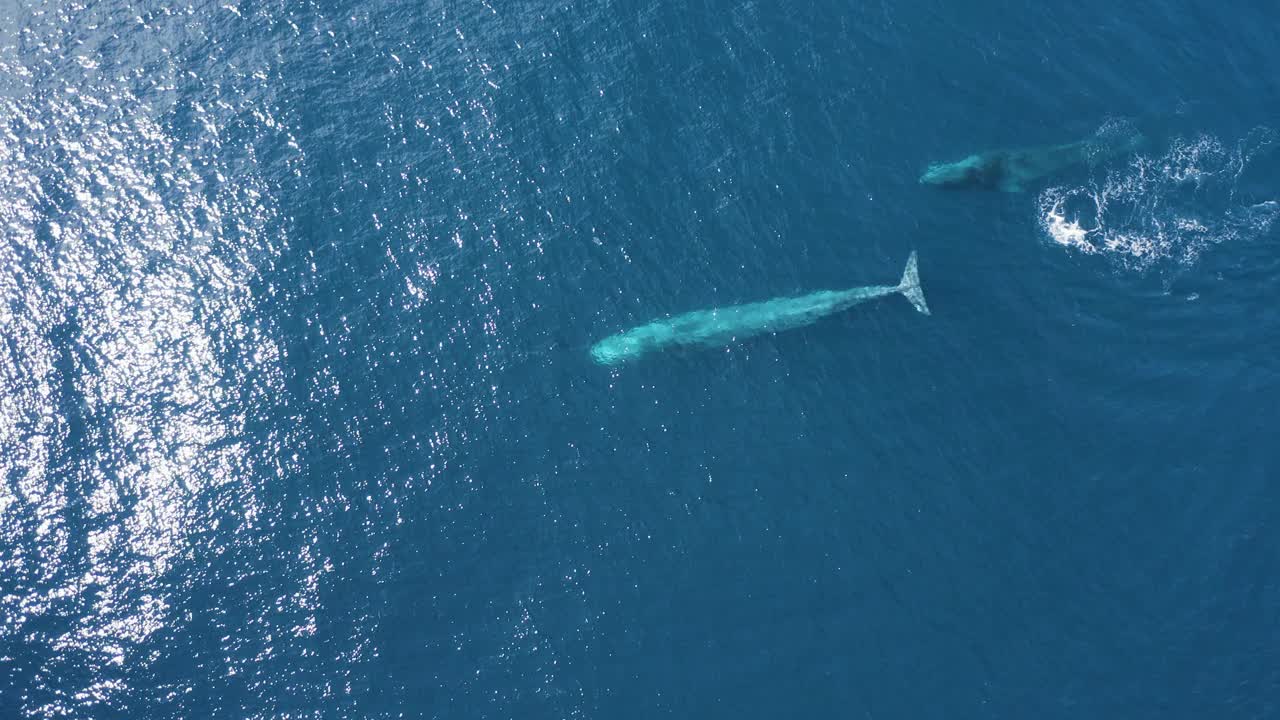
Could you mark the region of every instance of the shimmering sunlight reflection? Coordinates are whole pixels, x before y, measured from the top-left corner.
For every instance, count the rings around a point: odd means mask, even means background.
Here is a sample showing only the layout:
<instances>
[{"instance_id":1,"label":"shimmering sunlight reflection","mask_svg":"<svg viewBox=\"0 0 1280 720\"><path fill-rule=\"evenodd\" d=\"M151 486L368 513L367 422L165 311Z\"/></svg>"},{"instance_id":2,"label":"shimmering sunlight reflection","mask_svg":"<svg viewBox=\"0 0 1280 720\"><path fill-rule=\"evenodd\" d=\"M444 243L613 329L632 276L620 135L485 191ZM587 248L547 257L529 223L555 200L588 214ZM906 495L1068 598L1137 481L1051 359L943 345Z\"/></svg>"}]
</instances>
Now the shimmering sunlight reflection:
<instances>
[{"instance_id":1,"label":"shimmering sunlight reflection","mask_svg":"<svg viewBox=\"0 0 1280 720\"><path fill-rule=\"evenodd\" d=\"M153 117L151 107L123 87L87 83L83 87L35 88L0 101L0 326L0 531L5 539L0 555L5 574L0 594L0 646L40 645L87 680L82 687L48 687L44 704L21 706L26 716L71 716L122 689L114 668L138 659L130 652L165 624L170 603L157 581L189 552L193 535L209 529L204 508L211 491L243 478L247 459L241 438L251 397L279 381L277 348L247 317L255 304L248 288L258 260L268 252L263 230L273 214L264 189L241 167L233 174L221 165L219 130L208 117L199 144L177 144ZM5 62L10 77L32 76L20 63ZM254 495L245 493L238 511L252 517ZM59 674L60 668L41 667L39 673Z\"/></svg>"},{"instance_id":2,"label":"shimmering sunlight reflection","mask_svg":"<svg viewBox=\"0 0 1280 720\"><path fill-rule=\"evenodd\" d=\"M390 553L401 563L418 549L396 545L385 529L401 523L399 502L415 502L420 527L446 547L470 545L509 521L491 513L549 497L540 479L496 473L482 461L511 454L497 444L525 390L507 381L508 366L557 347L562 308L518 301L527 277L547 285L551 250L608 244L577 196L576 177L609 156L602 138L561 135L531 152L517 112L538 112L515 89L522 73L556 71L557 21L533 11L519 23L498 22L498 7L414 9L412 33L374 7L331 14L314 3L233 3L178 8L69 3L19 12L16 46L0 34L0 534L0 664L11 651L28 664L13 685L32 690L17 708L24 717L91 716L98 709L180 701L206 683L237 676L260 704L338 702L379 651L377 592L324 602L337 579L353 580L362 539L379 548L367 559L383 583ZM533 699L570 716L583 715L587 693L564 667L572 640L553 635L558 616L584 611L579 567L563 553L576 539L549 500L526 523L546 531L527 542L539 561L519 570L488 603L485 623L467 622L465 655L427 634L422 657L447 658L437 670L457 709L489 706L501 715L530 697L505 679L530 670L542 679ZM294 336L274 335L254 293L282 277L314 284L272 306L295 312L309 358L285 357ZM286 252L281 229L298 227L280 178L308 187L333 182L341 198L317 200L307 210L335 211ZM196 650L203 678L184 667L160 690L149 684L153 667ZM603 125L619 132L623 105L592 80ZM463 616L443 588L414 606L446 618ZM263 492L263 484L309 481L310 462L321 480L292 494ZM292 63L316 71L314 84L285 82ZM279 118L295 110L316 114L309 132ZM322 173L308 177L303 146L324 157ZM390 297L353 280L392 278ZM513 342L516 328L541 337L532 350ZM334 664L297 662L320 645ZM354 358L369 371L356 380L345 362ZM560 83L548 90L574 97L576 85ZM348 518L365 511L356 534ZM452 570L431 556L433 572Z\"/></svg>"}]
</instances>

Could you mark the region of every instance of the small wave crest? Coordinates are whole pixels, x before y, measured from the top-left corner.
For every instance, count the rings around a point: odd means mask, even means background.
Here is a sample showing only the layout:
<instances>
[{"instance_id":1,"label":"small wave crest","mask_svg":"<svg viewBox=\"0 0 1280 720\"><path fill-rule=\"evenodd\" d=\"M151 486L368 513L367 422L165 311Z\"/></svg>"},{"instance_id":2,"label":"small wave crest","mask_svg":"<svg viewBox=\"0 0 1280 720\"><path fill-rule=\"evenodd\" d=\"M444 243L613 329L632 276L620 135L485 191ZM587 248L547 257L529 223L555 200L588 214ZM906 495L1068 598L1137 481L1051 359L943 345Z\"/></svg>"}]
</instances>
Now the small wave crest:
<instances>
[{"instance_id":1,"label":"small wave crest","mask_svg":"<svg viewBox=\"0 0 1280 720\"><path fill-rule=\"evenodd\" d=\"M1159 154L1136 154L1126 167L1108 169L1103 176L1076 187L1052 187L1043 191L1038 198L1041 229L1052 243L1083 253L1106 255L1131 270L1144 271L1161 266L1192 266L1206 248L1225 242L1255 238L1267 232L1280 214L1280 203L1273 199L1246 199L1239 196L1240 181L1249 165L1278 146L1280 135L1268 128L1258 128L1232 144L1210 135L1175 139Z\"/></svg>"}]
</instances>

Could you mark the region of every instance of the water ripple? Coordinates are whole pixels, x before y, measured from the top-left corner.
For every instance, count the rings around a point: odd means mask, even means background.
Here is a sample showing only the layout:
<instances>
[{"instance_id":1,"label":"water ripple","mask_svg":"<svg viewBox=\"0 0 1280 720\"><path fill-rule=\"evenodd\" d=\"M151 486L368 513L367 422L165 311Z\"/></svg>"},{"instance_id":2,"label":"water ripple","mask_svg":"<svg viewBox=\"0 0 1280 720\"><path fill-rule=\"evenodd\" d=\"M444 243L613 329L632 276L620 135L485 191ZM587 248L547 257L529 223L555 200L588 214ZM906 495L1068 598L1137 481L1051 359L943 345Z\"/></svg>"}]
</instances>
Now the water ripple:
<instances>
[{"instance_id":1,"label":"water ripple","mask_svg":"<svg viewBox=\"0 0 1280 720\"><path fill-rule=\"evenodd\" d=\"M63 52L72 41L55 23L74 7L45 20L35 11L23 33L23 51L2 54L4 70L23 85L0 103L0 335L0 530L7 541L0 548L0 633L25 717L78 716L97 706L116 706L139 691L128 680L157 656L144 643L173 622L173 576L185 571L197 539L217 526L208 509L226 502L222 491L231 487L236 514L248 518L258 512L253 494L234 490L251 464L244 438L247 413L279 388L279 348L256 322L253 283L273 251L268 231L276 213L267 188L242 155L223 151L224 128L196 102L190 110L202 131L180 140L167 128L164 73L144 96L134 91L136 76L110 76L99 55Z\"/></svg>"}]
</instances>

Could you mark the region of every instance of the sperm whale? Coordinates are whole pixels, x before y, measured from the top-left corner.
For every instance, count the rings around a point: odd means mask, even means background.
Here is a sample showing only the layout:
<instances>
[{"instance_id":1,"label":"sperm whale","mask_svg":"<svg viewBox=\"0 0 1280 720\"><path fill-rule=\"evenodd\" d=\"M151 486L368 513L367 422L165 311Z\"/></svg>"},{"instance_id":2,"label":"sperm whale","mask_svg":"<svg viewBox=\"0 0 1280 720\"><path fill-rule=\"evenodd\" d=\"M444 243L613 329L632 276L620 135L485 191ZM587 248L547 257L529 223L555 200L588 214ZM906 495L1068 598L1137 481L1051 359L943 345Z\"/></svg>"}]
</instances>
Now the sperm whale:
<instances>
[{"instance_id":1,"label":"sperm whale","mask_svg":"<svg viewBox=\"0 0 1280 720\"><path fill-rule=\"evenodd\" d=\"M597 364L613 366L634 360L650 352L678 346L721 347L752 336L802 327L861 303L894 294L902 294L920 313L930 314L918 278L917 255L913 250L908 259L901 280L897 286L868 286L836 291L820 291L801 296L780 298L722 308L699 310L652 322L603 339L591 347L590 355Z\"/></svg>"}]
</instances>

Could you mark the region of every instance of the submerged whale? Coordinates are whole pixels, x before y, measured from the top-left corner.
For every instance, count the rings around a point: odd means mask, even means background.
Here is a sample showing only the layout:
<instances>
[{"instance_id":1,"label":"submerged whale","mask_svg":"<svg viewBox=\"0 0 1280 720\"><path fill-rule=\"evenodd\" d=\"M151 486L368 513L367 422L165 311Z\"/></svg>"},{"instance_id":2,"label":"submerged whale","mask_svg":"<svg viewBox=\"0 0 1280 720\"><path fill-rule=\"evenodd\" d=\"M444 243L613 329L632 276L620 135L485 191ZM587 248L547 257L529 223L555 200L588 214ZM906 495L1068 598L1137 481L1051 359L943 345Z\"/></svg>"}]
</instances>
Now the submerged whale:
<instances>
[{"instance_id":1,"label":"submerged whale","mask_svg":"<svg viewBox=\"0 0 1280 720\"><path fill-rule=\"evenodd\" d=\"M920 313L929 314L918 276L916 254L913 250L908 259L900 283L895 286L870 286L837 291L821 291L797 297L788 297L728 307L695 311L652 322L601 340L590 349L591 357L601 365L617 365L637 358L649 352L677 346L719 347L752 336L806 326L826 316L843 311L856 304L893 294L902 294Z\"/></svg>"},{"instance_id":2,"label":"submerged whale","mask_svg":"<svg viewBox=\"0 0 1280 720\"><path fill-rule=\"evenodd\" d=\"M1007 192L1021 192L1031 183L1078 166L1102 161L1137 150L1145 144L1145 137L1139 133L1126 133L1118 137L1096 137L1065 144L1014 149L999 149L971 155L959 161L931 164L919 179L921 183L948 189L996 189Z\"/></svg>"}]
</instances>

